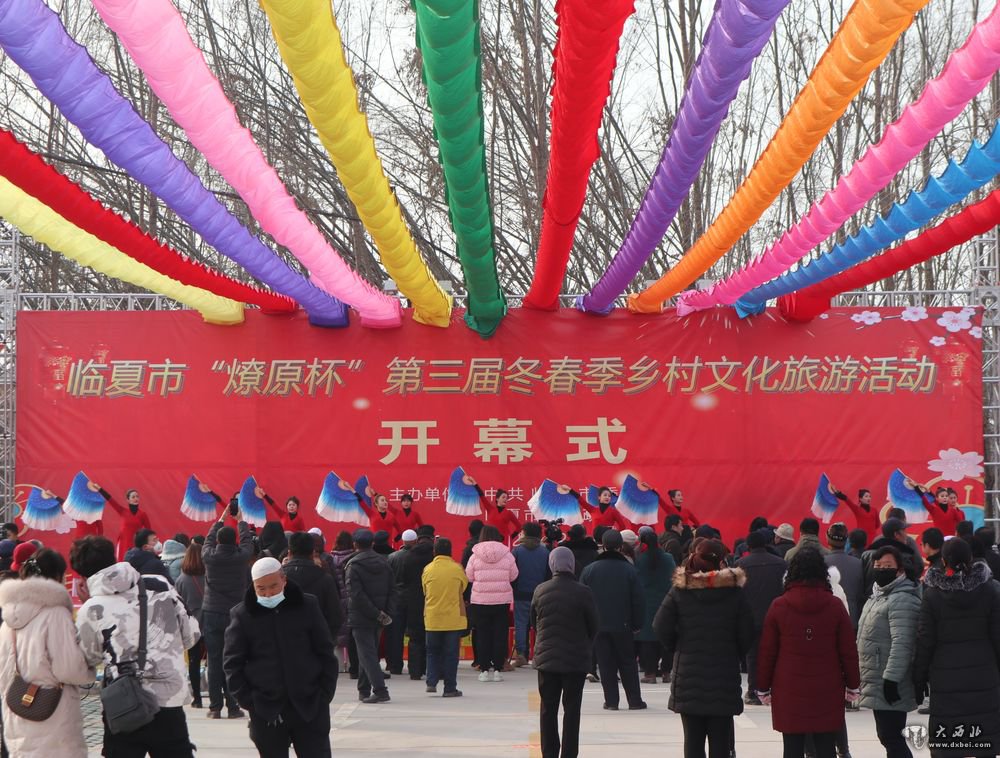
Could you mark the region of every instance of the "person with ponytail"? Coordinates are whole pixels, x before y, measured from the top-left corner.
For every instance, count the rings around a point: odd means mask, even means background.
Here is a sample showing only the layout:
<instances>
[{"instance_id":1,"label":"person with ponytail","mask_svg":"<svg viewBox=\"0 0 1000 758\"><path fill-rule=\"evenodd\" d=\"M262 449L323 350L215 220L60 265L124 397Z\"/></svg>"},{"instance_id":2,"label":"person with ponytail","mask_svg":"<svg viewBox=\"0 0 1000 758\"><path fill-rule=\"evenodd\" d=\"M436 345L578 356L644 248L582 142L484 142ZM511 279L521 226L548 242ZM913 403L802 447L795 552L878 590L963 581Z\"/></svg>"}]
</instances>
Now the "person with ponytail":
<instances>
[{"instance_id":1,"label":"person with ponytail","mask_svg":"<svg viewBox=\"0 0 1000 758\"><path fill-rule=\"evenodd\" d=\"M653 628L653 620L664 598L671 588L676 565L672 556L664 551L658 544L658 537L652 528L645 526L640 529L638 550L635 562L639 582L645 601L645 612L643 625L636 637L641 669L644 675L640 682L644 684L656 684L658 674L662 675L664 682L669 681L670 659L663 655L663 647Z\"/></svg>"},{"instance_id":2,"label":"person with ponytail","mask_svg":"<svg viewBox=\"0 0 1000 758\"><path fill-rule=\"evenodd\" d=\"M41 721L28 720L17 715L5 705L3 709L4 739L10 754L19 758L85 758L87 754L78 686L94 682L95 672L88 665L78 644L71 600L64 584L67 563L57 551L44 547L26 560L19 570L20 580L4 581L0 587L0 606L3 610L4 622L0 632L0 692L7 693L16 674L26 682L46 688L60 688L62 692L55 710L51 716Z\"/></svg>"},{"instance_id":3,"label":"person with ponytail","mask_svg":"<svg viewBox=\"0 0 1000 758\"><path fill-rule=\"evenodd\" d=\"M750 648L753 636L753 614L742 588L747 580L742 569L724 567L727 551L722 542L716 539L700 537L692 541L690 554L683 568L676 570L671 590L665 597L653 622L653 628L673 662L672 685L668 707L681 716L684 732L684 756L703 756L707 738L710 758L728 758L733 748L733 718L743 712L744 705L739 664Z\"/></svg>"},{"instance_id":4,"label":"person with ponytail","mask_svg":"<svg viewBox=\"0 0 1000 758\"><path fill-rule=\"evenodd\" d=\"M970 545L962 539L946 540L942 550L944 566L931 566L925 575L913 675L918 701L922 701L930 689L929 718L931 757L936 758L967 756L996 756L1000 750L1000 584L994 580L986 563L974 560ZM935 735L942 733L951 740L959 725L964 726L964 740L990 746L980 750L935 748ZM970 735L970 726L978 727L982 734Z\"/></svg>"}]
</instances>

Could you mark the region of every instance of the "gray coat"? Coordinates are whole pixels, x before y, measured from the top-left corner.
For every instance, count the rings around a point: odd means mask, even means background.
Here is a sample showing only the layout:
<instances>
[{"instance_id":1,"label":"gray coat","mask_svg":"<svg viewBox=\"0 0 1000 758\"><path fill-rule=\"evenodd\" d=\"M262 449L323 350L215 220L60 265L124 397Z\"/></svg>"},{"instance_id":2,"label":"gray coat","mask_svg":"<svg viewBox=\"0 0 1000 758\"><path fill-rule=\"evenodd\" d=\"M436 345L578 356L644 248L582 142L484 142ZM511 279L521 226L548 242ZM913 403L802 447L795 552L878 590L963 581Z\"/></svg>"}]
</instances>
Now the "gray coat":
<instances>
[{"instance_id":1,"label":"gray coat","mask_svg":"<svg viewBox=\"0 0 1000 758\"><path fill-rule=\"evenodd\" d=\"M861 706L874 710L913 711L916 707L912 673L921 603L918 586L904 574L884 588L876 586L872 596L863 608L858 630L858 646L861 674ZM883 685L884 680L897 682L901 699L891 706L885 699Z\"/></svg>"}]
</instances>

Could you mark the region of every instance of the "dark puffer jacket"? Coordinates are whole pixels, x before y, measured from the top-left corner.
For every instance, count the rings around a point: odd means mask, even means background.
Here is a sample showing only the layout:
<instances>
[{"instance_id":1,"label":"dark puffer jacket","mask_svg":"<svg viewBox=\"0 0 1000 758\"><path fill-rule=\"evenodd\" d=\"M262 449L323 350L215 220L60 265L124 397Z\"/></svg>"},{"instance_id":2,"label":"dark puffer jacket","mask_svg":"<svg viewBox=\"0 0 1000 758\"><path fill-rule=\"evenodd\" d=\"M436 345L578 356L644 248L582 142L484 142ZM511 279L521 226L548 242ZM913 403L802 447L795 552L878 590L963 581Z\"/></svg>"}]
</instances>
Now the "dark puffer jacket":
<instances>
[{"instance_id":1,"label":"dark puffer jacket","mask_svg":"<svg viewBox=\"0 0 1000 758\"><path fill-rule=\"evenodd\" d=\"M316 597L322 613L328 624L332 637L336 638L343 621L339 594L336 580L309 558L293 558L284 565L283 570L286 577L294 581L302 591Z\"/></svg>"},{"instance_id":2,"label":"dark puffer jacket","mask_svg":"<svg viewBox=\"0 0 1000 758\"><path fill-rule=\"evenodd\" d=\"M635 638L640 641L656 641L658 638L652 628L653 620L664 598L671 588L673 576L677 568L673 556L657 547L640 553L635 562L639 582L643 592L645 612L643 626Z\"/></svg>"},{"instance_id":3,"label":"dark puffer jacket","mask_svg":"<svg viewBox=\"0 0 1000 758\"><path fill-rule=\"evenodd\" d=\"M395 595L394 578L385 557L369 549L360 551L346 562L346 583L348 594L348 623L351 628L369 628L379 626L378 617L379 612L383 612L391 616L394 609Z\"/></svg>"},{"instance_id":4,"label":"dark puffer jacket","mask_svg":"<svg viewBox=\"0 0 1000 758\"><path fill-rule=\"evenodd\" d=\"M992 742L995 750L1000 744L1000 584L991 579L990 571L984 563L974 563L970 573L962 572L949 576L939 568L929 569L925 577L913 674L918 687L926 683L930 688L930 732L933 737L940 725L946 726L946 734L951 735L958 724L979 726L983 731L979 739ZM957 750L955 756L968 754ZM942 756L953 754L943 751Z\"/></svg>"},{"instance_id":5,"label":"dark puffer jacket","mask_svg":"<svg viewBox=\"0 0 1000 758\"><path fill-rule=\"evenodd\" d=\"M740 660L750 648L754 632L752 611L741 589L746 580L743 570L726 568L719 571L703 573L689 573L682 569L676 571L672 588L665 598L654 620L653 627L669 655L673 655L673 683L668 707L675 712L706 716L733 716L743 712Z\"/></svg>"},{"instance_id":6,"label":"dark puffer jacket","mask_svg":"<svg viewBox=\"0 0 1000 758\"><path fill-rule=\"evenodd\" d=\"M766 616L759 648L757 686L762 690L772 690L772 723L775 730L784 733L821 733L838 731L844 724L844 688L858 688L860 684L859 662L853 626L843 604L825 584L794 583L772 604Z\"/></svg>"},{"instance_id":7,"label":"dark puffer jacket","mask_svg":"<svg viewBox=\"0 0 1000 758\"><path fill-rule=\"evenodd\" d=\"M425 567L433 561L433 541L419 541L408 550L402 560L402 568L400 575L403 587L403 602L407 610L407 631L414 633L424 633L424 597L422 585L422 575Z\"/></svg>"},{"instance_id":8,"label":"dark puffer jacket","mask_svg":"<svg viewBox=\"0 0 1000 758\"><path fill-rule=\"evenodd\" d=\"M232 608L243 600L250 578L249 563L253 555L253 537L246 522L241 520L238 524L238 545L218 544L217 533L222 527L222 521L214 524L206 537L202 552L202 556L206 569L205 590L202 611L229 614Z\"/></svg>"},{"instance_id":9,"label":"dark puffer jacket","mask_svg":"<svg viewBox=\"0 0 1000 758\"><path fill-rule=\"evenodd\" d=\"M577 540L569 539L560 544L573 552L575 560L575 574L578 579L580 577L584 569L596 560L599 554L599 549L595 540L589 536Z\"/></svg>"},{"instance_id":10,"label":"dark puffer jacket","mask_svg":"<svg viewBox=\"0 0 1000 758\"><path fill-rule=\"evenodd\" d=\"M564 673L584 673L590 671L592 663L592 645L598 629L598 621L596 603L590 588L579 583L573 574L566 572L557 572L552 579L542 583L536 588L532 601L530 616L532 626L537 630L534 651L534 665L537 670Z\"/></svg>"},{"instance_id":11,"label":"dark puffer jacket","mask_svg":"<svg viewBox=\"0 0 1000 758\"><path fill-rule=\"evenodd\" d=\"M621 553L612 551L601 553L596 560L583 571L580 581L591 589L598 609L599 631L615 633L625 631L634 633L641 629L644 617L644 600L636 571L631 562Z\"/></svg>"},{"instance_id":12,"label":"dark puffer jacket","mask_svg":"<svg viewBox=\"0 0 1000 758\"><path fill-rule=\"evenodd\" d=\"M274 609L266 609L258 603L253 587L247 590L244 601L233 609L230 624L226 630L223 665L229 687L239 704L264 721L274 721L289 702L306 722L314 719L321 708L327 708L335 693L338 674L338 666L327 624L314 597L307 595L292 581L288 581L284 591L285 599Z\"/></svg>"}]
</instances>

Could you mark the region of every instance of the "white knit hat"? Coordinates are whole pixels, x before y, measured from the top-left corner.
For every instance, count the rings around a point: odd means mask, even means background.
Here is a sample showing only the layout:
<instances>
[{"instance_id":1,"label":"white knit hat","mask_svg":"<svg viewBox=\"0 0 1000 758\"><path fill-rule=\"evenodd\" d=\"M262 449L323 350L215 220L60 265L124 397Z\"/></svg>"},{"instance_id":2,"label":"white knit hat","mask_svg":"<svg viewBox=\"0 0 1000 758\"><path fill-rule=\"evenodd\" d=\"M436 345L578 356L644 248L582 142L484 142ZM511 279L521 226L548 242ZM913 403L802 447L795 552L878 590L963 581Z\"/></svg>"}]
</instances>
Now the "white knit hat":
<instances>
[{"instance_id":1,"label":"white knit hat","mask_svg":"<svg viewBox=\"0 0 1000 758\"><path fill-rule=\"evenodd\" d=\"M407 529L402 533L401 537L403 542L406 543L415 542L418 538L417 532L411 529Z\"/></svg>"},{"instance_id":2,"label":"white knit hat","mask_svg":"<svg viewBox=\"0 0 1000 758\"><path fill-rule=\"evenodd\" d=\"M630 545L634 545L639 541L638 535L631 529L621 530L621 534L623 542Z\"/></svg>"},{"instance_id":3,"label":"white knit hat","mask_svg":"<svg viewBox=\"0 0 1000 758\"><path fill-rule=\"evenodd\" d=\"M281 571L282 567L280 562L276 559L272 557L265 557L256 561L251 568L252 581L256 581L261 578Z\"/></svg>"}]
</instances>

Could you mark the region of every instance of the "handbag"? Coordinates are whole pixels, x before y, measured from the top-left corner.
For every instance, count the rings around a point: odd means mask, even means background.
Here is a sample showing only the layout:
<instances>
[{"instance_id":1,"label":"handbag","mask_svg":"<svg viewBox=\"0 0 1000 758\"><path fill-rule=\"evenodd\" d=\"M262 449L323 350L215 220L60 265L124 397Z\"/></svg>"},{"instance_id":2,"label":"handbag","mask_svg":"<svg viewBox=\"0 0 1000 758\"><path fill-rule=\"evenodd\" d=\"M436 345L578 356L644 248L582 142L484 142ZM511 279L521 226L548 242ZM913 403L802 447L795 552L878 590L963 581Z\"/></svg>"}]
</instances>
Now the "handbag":
<instances>
[{"instance_id":1,"label":"handbag","mask_svg":"<svg viewBox=\"0 0 1000 758\"><path fill-rule=\"evenodd\" d=\"M16 631L12 629L13 649L15 668L15 675L6 693L5 702L8 709L17 716L30 721L45 721L54 713L60 701L62 693L62 686L52 687L45 687L25 681L20 673L17 660Z\"/></svg>"},{"instance_id":2,"label":"handbag","mask_svg":"<svg viewBox=\"0 0 1000 758\"><path fill-rule=\"evenodd\" d=\"M151 722L159 711L159 706L154 695L141 686L141 676L146 662L147 624L148 620L147 597L141 576L139 582L140 630L137 661L112 664L117 670L117 675L113 678L109 678L109 666L105 666L104 686L100 693L105 720L109 731L113 734L129 733L137 730Z\"/></svg>"}]
</instances>

